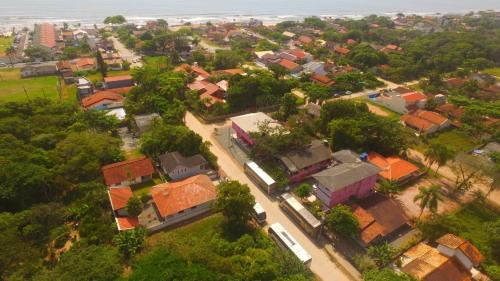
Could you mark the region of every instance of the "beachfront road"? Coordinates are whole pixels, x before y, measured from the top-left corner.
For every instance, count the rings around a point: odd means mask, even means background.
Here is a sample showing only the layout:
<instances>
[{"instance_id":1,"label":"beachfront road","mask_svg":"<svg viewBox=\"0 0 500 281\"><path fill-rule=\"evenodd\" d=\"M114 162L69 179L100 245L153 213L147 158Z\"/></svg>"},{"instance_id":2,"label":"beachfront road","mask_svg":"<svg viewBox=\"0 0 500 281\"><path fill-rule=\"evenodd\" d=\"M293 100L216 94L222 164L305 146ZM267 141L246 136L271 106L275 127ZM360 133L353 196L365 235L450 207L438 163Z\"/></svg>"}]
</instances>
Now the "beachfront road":
<instances>
[{"instance_id":1,"label":"beachfront road","mask_svg":"<svg viewBox=\"0 0 500 281\"><path fill-rule=\"evenodd\" d=\"M122 58L122 59L127 61L131 63L131 68L133 68L142 67L142 63L139 61L134 63L133 60L137 58L140 58L140 56L136 54L132 51L128 49L114 36L110 37L112 38L114 48L115 48Z\"/></svg>"},{"instance_id":2,"label":"beachfront road","mask_svg":"<svg viewBox=\"0 0 500 281\"><path fill-rule=\"evenodd\" d=\"M272 200L247 177L241 165L237 163L217 141L213 134L215 128L221 126L220 124L216 125L212 124L202 124L192 113L187 112L185 119L186 126L201 136L206 141L211 141L210 149L218 158L218 162L222 170L227 174L230 179L239 181L249 186L252 194L255 196L257 202L261 204L266 211L267 215L267 221L269 225L276 222L281 223L312 257L311 270L319 277L323 280L341 281L356 280L359 278L359 273L352 268L347 269L352 274L347 274L345 269L341 268L330 259L323 246L317 244L311 239L296 225L291 220L280 208L277 200ZM348 261L343 260L337 261L343 264ZM229 125L227 121L223 126ZM354 278L350 275L357 276ZM336 258L340 258L338 254Z\"/></svg>"}]
</instances>

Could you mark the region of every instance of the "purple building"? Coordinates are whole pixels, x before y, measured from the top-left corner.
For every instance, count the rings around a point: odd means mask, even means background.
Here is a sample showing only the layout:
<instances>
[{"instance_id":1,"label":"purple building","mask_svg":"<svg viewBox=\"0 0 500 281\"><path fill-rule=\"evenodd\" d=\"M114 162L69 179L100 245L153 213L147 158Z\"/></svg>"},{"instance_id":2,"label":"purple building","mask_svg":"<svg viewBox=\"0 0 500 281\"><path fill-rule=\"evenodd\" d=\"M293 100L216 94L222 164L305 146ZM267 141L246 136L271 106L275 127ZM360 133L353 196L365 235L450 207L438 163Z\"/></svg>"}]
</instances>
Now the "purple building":
<instances>
[{"instance_id":1,"label":"purple building","mask_svg":"<svg viewBox=\"0 0 500 281\"><path fill-rule=\"evenodd\" d=\"M349 150L342 150L333 154L336 165L313 175L316 196L328 207L332 207L338 204L347 202L351 197L360 198L364 198L370 194L378 178L379 168L369 163L360 160L358 155Z\"/></svg>"},{"instance_id":2,"label":"purple building","mask_svg":"<svg viewBox=\"0 0 500 281\"><path fill-rule=\"evenodd\" d=\"M251 139L250 134L259 132L259 127L263 124L268 123L271 128L282 127L278 122L262 112L257 112L255 113L251 113L230 118L232 124L232 128L235 132L237 137L238 138L243 140L250 145L254 144Z\"/></svg>"}]
</instances>

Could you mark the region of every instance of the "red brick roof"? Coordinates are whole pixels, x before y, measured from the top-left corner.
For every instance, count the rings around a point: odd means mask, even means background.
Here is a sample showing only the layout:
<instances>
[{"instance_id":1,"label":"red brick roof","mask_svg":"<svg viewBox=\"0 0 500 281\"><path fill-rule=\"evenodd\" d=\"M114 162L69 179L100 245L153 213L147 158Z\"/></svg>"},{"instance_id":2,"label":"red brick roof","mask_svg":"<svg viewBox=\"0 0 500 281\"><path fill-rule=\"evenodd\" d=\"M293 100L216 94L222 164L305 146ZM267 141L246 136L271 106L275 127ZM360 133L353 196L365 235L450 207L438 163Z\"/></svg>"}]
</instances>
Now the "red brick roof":
<instances>
[{"instance_id":1,"label":"red brick roof","mask_svg":"<svg viewBox=\"0 0 500 281\"><path fill-rule=\"evenodd\" d=\"M401 117L401 121L402 121L407 125L416 129L424 131L428 131L434 124L428 121L418 117L410 114L406 114L402 116Z\"/></svg>"},{"instance_id":2,"label":"red brick roof","mask_svg":"<svg viewBox=\"0 0 500 281\"><path fill-rule=\"evenodd\" d=\"M56 46L55 35L55 29L53 25L49 23L44 23L40 25L40 44L50 48L52 48Z\"/></svg>"},{"instance_id":3,"label":"red brick roof","mask_svg":"<svg viewBox=\"0 0 500 281\"><path fill-rule=\"evenodd\" d=\"M293 55L299 59L302 59L306 57L307 55L308 54L303 51L299 49L293 49L288 52L289 53Z\"/></svg>"},{"instance_id":4,"label":"red brick roof","mask_svg":"<svg viewBox=\"0 0 500 281\"><path fill-rule=\"evenodd\" d=\"M119 75L121 76L116 76L106 77L104 78L104 82L112 82L128 80L133 80L132 76L130 75Z\"/></svg>"},{"instance_id":5,"label":"red brick roof","mask_svg":"<svg viewBox=\"0 0 500 281\"><path fill-rule=\"evenodd\" d=\"M289 70L292 71L299 67L300 66L296 63L286 59L282 59L281 61L280 59L279 65L280 65Z\"/></svg>"},{"instance_id":6,"label":"red brick roof","mask_svg":"<svg viewBox=\"0 0 500 281\"><path fill-rule=\"evenodd\" d=\"M437 125L441 125L447 121L448 119L444 117L438 113L430 111L424 110L418 110L413 114L418 117L426 120L432 123Z\"/></svg>"},{"instance_id":7,"label":"red brick roof","mask_svg":"<svg viewBox=\"0 0 500 281\"><path fill-rule=\"evenodd\" d=\"M192 65L192 66L188 64L184 63L174 69L174 71L179 72L183 72L192 74L193 73L194 73L203 78L207 78L211 75L202 68L198 66Z\"/></svg>"},{"instance_id":8,"label":"red brick roof","mask_svg":"<svg viewBox=\"0 0 500 281\"><path fill-rule=\"evenodd\" d=\"M95 104L105 100L110 100L116 102L120 102L124 100L124 97L120 94L114 92L108 91L101 91L83 99L82 100L82 106L87 109L88 108Z\"/></svg>"},{"instance_id":9,"label":"red brick roof","mask_svg":"<svg viewBox=\"0 0 500 281\"><path fill-rule=\"evenodd\" d=\"M304 44L308 44L312 43L312 38L308 37L310 36L301 35L300 37L299 35L298 41L299 41Z\"/></svg>"},{"instance_id":10,"label":"red brick roof","mask_svg":"<svg viewBox=\"0 0 500 281\"><path fill-rule=\"evenodd\" d=\"M110 199L111 204L113 211L115 211L126 207L129 199L133 197L133 193L130 187L119 187L115 188L109 188L108 192Z\"/></svg>"},{"instance_id":11,"label":"red brick roof","mask_svg":"<svg viewBox=\"0 0 500 281\"><path fill-rule=\"evenodd\" d=\"M230 75L234 75L239 74L241 75L246 73L245 72L243 69L239 69L237 68L235 69L227 69L218 71L218 73L222 73Z\"/></svg>"},{"instance_id":12,"label":"red brick roof","mask_svg":"<svg viewBox=\"0 0 500 281\"><path fill-rule=\"evenodd\" d=\"M401 179L407 176L419 171L419 168L411 163L396 156L385 157L375 152L370 152L368 155L368 161L377 166L382 170L379 175L386 179L396 181Z\"/></svg>"},{"instance_id":13,"label":"red brick roof","mask_svg":"<svg viewBox=\"0 0 500 281\"><path fill-rule=\"evenodd\" d=\"M144 157L120 162L108 165L106 165L101 168L106 184L109 185L118 184L131 178L135 178L143 176L148 176L154 174L154 169L151 159Z\"/></svg>"},{"instance_id":14,"label":"red brick roof","mask_svg":"<svg viewBox=\"0 0 500 281\"><path fill-rule=\"evenodd\" d=\"M121 231L133 229L139 225L139 221L138 218L134 217L117 217L116 220L117 226L119 231Z\"/></svg>"},{"instance_id":15,"label":"red brick roof","mask_svg":"<svg viewBox=\"0 0 500 281\"><path fill-rule=\"evenodd\" d=\"M346 55L351 51L348 49L343 47L337 46L335 48L334 46L334 51L342 55Z\"/></svg>"},{"instance_id":16,"label":"red brick roof","mask_svg":"<svg viewBox=\"0 0 500 281\"><path fill-rule=\"evenodd\" d=\"M81 58L76 60L76 63L79 68L89 67L90 66L95 66L96 64L96 63L95 59L91 58Z\"/></svg>"},{"instance_id":17,"label":"red brick roof","mask_svg":"<svg viewBox=\"0 0 500 281\"><path fill-rule=\"evenodd\" d=\"M207 175L197 175L178 182L165 183L154 186L151 190L151 194L159 212L162 217L166 217L187 209L191 208L216 199L217 192L215 187Z\"/></svg>"},{"instance_id":18,"label":"red brick roof","mask_svg":"<svg viewBox=\"0 0 500 281\"><path fill-rule=\"evenodd\" d=\"M134 86L129 86L127 87L122 87L110 89L105 90L107 91L119 94L128 94Z\"/></svg>"},{"instance_id":19,"label":"red brick roof","mask_svg":"<svg viewBox=\"0 0 500 281\"><path fill-rule=\"evenodd\" d=\"M434 109L438 112L443 113L447 115L451 116L456 119L458 119L463 115L465 111L462 107L458 107L453 104L448 103L439 106Z\"/></svg>"},{"instance_id":20,"label":"red brick roof","mask_svg":"<svg viewBox=\"0 0 500 281\"><path fill-rule=\"evenodd\" d=\"M410 93L405 93L401 95L405 100L407 104L410 103L412 103L427 99L427 96L420 92L408 92Z\"/></svg>"},{"instance_id":21,"label":"red brick roof","mask_svg":"<svg viewBox=\"0 0 500 281\"><path fill-rule=\"evenodd\" d=\"M324 75L313 74L310 78L311 81L319 83L325 85L330 85L334 84L334 81L328 77Z\"/></svg>"}]
</instances>

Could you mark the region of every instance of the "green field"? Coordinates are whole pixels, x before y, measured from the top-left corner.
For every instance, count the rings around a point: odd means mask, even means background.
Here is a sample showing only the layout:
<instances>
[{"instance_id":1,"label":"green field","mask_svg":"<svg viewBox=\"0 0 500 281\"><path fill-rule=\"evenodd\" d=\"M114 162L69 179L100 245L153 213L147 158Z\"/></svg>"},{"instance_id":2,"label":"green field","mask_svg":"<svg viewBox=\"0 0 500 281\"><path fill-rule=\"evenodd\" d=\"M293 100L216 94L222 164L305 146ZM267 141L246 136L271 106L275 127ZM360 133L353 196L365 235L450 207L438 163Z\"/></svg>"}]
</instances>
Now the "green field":
<instances>
[{"instance_id":1,"label":"green field","mask_svg":"<svg viewBox=\"0 0 500 281\"><path fill-rule=\"evenodd\" d=\"M441 132L434 135L429 138L429 143L438 143L445 144L455 152L462 152L469 151L476 147L478 144L474 142L473 138L460 131L456 129L453 129ZM425 148L422 150L425 151Z\"/></svg>"},{"instance_id":2,"label":"green field","mask_svg":"<svg viewBox=\"0 0 500 281\"><path fill-rule=\"evenodd\" d=\"M500 77L500 67L495 67L497 68L491 68L483 70L482 72L485 73L499 77Z\"/></svg>"},{"instance_id":3,"label":"green field","mask_svg":"<svg viewBox=\"0 0 500 281\"><path fill-rule=\"evenodd\" d=\"M25 100L29 97L31 99L39 97L46 97L51 99L55 99L59 98L57 86L59 79L57 75L22 79L20 76L20 69L5 69L0 71L0 102L17 101Z\"/></svg>"},{"instance_id":4,"label":"green field","mask_svg":"<svg viewBox=\"0 0 500 281\"><path fill-rule=\"evenodd\" d=\"M11 46L14 38L12 36L10 37L0 37L0 56L5 53L6 49L10 46Z\"/></svg>"}]
</instances>

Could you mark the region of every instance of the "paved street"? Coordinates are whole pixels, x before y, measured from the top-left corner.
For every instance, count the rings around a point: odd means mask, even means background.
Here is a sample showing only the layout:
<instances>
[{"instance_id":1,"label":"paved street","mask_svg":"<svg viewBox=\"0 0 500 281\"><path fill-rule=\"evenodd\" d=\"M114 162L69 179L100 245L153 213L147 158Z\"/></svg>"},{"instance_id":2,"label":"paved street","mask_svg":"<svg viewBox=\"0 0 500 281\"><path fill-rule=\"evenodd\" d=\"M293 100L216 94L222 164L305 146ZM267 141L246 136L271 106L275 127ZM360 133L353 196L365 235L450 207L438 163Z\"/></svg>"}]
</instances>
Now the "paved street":
<instances>
[{"instance_id":1,"label":"paved street","mask_svg":"<svg viewBox=\"0 0 500 281\"><path fill-rule=\"evenodd\" d=\"M114 47L121 56L123 60L125 60L131 63L131 68L133 68L142 67L142 63L139 61L135 63L133 63L134 58L139 58L140 56L136 54L132 51L126 48L116 37L112 36L111 38L113 42Z\"/></svg>"},{"instance_id":2,"label":"paved street","mask_svg":"<svg viewBox=\"0 0 500 281\"><path fill-rule=\"evenodd\" d=\"M203 137L203 139L211 142L210 150L218 157L218 162L221 167L230 178L241 182L248 185L256 199L264 208L267 213L267 220L269 224L276 222L280 222L312 256L311 270L323 280L341 281L354 280L359 279L359 274L345 259L339 260L335 263L331 260L321 245L315 244L297 225L296 226L280 208L277 201L273 198L269 197L251 181L245 174L241 165L237 164L232 158L216 140L213 134L214 128L221 126L221 124L203 124L191 113L187 112L185 120L186 126ZM347 274L345 269L339 267L337 263L344 265L350 272L356 276L356 279Z\"/></svg>"},{"instance_id":3,"label":"paved street","mask_svg":"<svg viewBox=\"0 0 500 281\"><path fill-rule=\"evenodd\" d=\"M203 48L208 52L210 53L214 53L218 50L227 50L231 49L228 47L224 47L212 45L206 42L205 40L201 39L199 43L199 46Z\"/></svg>"}]
</instances>

